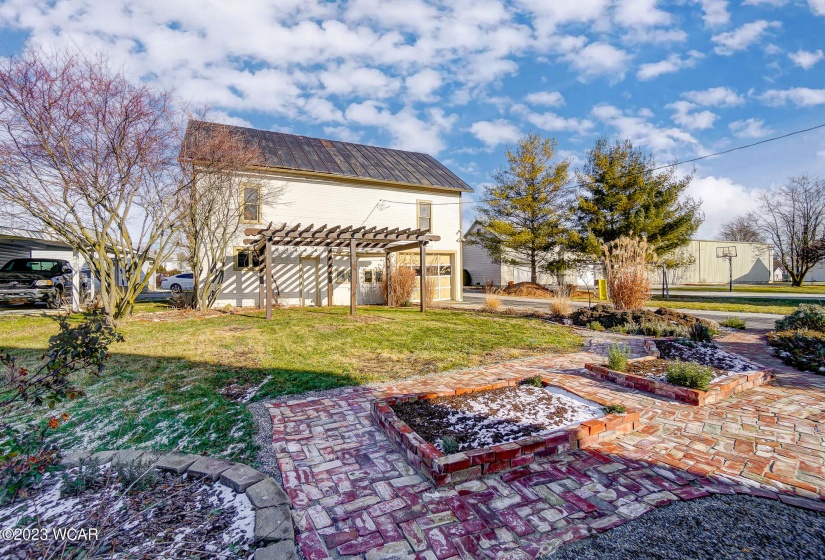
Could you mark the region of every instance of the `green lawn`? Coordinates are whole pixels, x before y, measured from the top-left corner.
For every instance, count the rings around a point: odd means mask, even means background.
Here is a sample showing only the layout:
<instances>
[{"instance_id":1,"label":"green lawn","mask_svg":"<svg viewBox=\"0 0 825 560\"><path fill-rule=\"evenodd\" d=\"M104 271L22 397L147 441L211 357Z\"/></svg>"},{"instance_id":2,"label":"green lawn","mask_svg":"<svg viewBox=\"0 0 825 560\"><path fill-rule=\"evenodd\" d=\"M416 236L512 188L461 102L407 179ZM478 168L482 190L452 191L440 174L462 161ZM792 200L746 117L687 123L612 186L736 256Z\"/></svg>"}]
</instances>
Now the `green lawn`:
<instances>
[{"instance_id":1,"label":"green lawn","mask_svg":"<svg viewBox=\"0 0 825 560\"><path fill-rule=\"evenodd\" d=\"M733 292L749 292L782 293L817 294L825 294L825 283L806 284L801 287L795 287L788 283L774 283L770 284L733 284ZM713 285L697 285L685 286L681 285L671 286L671 290L676 291L710 291L729 292L729 284L715 284Z\"/></svg>"},{"instance_id":2,"label":"green lawn","mask_svg":"<svg viewBox=\"0 0 825 560\"><path fill-rule=\"evenodd\" d=\"M761 313L790 314L802 303L819 303L821 300L812 300L764 298L729 298L721 297L681 296L671 295L669 301L660 296L653 296L648 305L671 308L724 311L743 313Z\"/></svg>"},{"instance_id":3,"label":"green lawn","mask_svg":"<svg viewBox=\"0 0 825 560\"><path fill-rule=\"evenodd\" d=\"M539 353L575 351L581 347L581 339L565 329L533 319L439 310L421 314L412 309L360 308L357 318L349 318L346 308L292 309L275 311L272 322L264 319L262 313L251 311L233 315L223 314L208 318L169 318L162 304L138 304L135 318L118 324L126 342L112 346L112 357L102 378L81 379L87 398L64 406L72 417L56 434L64 448L99 449L125 447L171 449L182 443L181 449L254 463L254 425L241 396L253 393L252 401L274 396L405 377L491 363ZM0 348L31 360L38 356L58 326L46 317L0 317Z\"/></svg>"}]
</instances>

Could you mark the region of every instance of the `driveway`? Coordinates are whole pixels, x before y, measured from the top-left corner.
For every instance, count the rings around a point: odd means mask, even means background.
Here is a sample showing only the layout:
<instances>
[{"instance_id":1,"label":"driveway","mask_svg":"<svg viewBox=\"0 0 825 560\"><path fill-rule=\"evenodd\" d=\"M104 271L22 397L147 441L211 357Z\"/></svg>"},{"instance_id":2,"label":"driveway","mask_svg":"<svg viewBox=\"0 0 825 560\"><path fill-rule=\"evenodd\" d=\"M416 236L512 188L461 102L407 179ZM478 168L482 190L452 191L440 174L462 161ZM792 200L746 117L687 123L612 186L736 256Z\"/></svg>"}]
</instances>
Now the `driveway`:
<instances>
[{"instance_id":1,"label":"driveway","mask_svg":"<svg viewBox=\"0 0 825 560\"><path fill-rule=\"evenodd\" d=\"M764 313L750 313L685 309L675 309L701 318L717 321L721 321L729 317L739 317L747 319L747 329L770 330L774 328L775 321L784 317L784 315ZM496 294L496 297L500 299L504 306L518 308L547 310L552 300L548 299L516 297ZM464 302L451 302L451 307L463 307L473 309L479 308L483 305L484 299L487 295L482 293L464 291ZM574 308L588 307L588 303L578 302L570 302ZM654 310L658 308L654 306L646 309ZM598 302L594 301L593 306Z\"/></svg>"}]
</instances>

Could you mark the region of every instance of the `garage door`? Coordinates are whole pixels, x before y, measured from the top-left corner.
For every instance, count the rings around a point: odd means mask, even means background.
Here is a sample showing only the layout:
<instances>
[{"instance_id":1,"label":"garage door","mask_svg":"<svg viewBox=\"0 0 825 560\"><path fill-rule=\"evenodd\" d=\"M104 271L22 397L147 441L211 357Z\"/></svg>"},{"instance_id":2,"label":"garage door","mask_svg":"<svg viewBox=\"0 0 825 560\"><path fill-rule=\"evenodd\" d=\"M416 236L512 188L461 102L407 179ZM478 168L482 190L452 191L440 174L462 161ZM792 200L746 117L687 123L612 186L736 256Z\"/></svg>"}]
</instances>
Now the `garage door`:
<instances>
[{"instance_id":1,"label":"garage door","mask_svg":"<svg viewBox=\"0 0 825 560\"><path fill-rule=\"evenodd\" d=\"M8 243L0 243L0 266L1 266L10 260L17 258L29 258L31 254L29 249L26 247L18 244Z\"/></svg>"},{"instance_id":2,"label":"garage door","mask_svg":"<svg viewBox=\"0 0 825 560\"><path fill-rule=\"evenodd\" d=\"M427 262L427 277L434 279L429 281L435 288L435 292L434 301L452 300L453 263L452 265L453 254L428 254L426 258ZM420 274L419 263L419 255L404 254L399 257L399 265L413 268L416 274L416 281L414 290L412 296L412 301L419 301Z\"/></svg>"}]
</instances>

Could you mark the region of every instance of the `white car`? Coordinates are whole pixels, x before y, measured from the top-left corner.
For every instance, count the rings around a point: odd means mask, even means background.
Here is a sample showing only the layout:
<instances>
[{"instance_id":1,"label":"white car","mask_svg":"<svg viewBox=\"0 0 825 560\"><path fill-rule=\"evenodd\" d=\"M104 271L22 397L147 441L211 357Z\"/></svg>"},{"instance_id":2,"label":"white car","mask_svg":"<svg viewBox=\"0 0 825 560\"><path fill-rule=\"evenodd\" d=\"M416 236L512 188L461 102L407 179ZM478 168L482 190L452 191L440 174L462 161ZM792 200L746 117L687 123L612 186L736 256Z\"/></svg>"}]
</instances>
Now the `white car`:
<instances>
[{"instance_id":1,"label":"white car","mask_svg":"<svg viewBox=\"0 0 825 560\"><path fill-rule=\"evenodd\" d=\"M192 291L194 287L193 273L183 273L165 278L161 281L160 287L163 289L168 289L175 293L179 293L183 291Z\"/></svg>"}]
</instances>

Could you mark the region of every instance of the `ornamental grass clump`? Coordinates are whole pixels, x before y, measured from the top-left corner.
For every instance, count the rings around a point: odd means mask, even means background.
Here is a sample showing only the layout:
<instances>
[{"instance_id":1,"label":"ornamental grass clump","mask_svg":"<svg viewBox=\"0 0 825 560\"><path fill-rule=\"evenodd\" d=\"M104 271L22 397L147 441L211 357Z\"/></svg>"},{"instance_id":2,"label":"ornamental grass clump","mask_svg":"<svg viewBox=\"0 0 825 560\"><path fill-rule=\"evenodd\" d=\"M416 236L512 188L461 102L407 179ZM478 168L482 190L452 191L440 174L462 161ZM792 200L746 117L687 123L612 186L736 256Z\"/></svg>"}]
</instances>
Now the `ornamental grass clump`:
<instances>
[{"instance_id":1,"label":"ornamental grass clump","mask_svg":"<svg viewBox=\"0 0 825 560\"><path fill-rule=\"evenodd\" d=\"M630 347L622 343L617 343L609 346L607 350L608 364L609 369L622 372L626 371L627 367L627 363L630 357L631 351Z\"/></svg>"},{"instance_id":2,"label":"ornamental grass clump","mask_svg":"<svg viewBox=\"0 0 825 560\"><path fill-rule=\"evenodd\" d=\"M640 309L649 298L651 286L650 276L648 267L654 256L653 250L644 238L639 238L631 236L622 236L610 243L602 246L603 250L609 297L615 308L619 310L632 309Z\"/></svg>"},{"instance_id":3,"label":"ornamental grass clump","mask_svg":"<svg viewBox=\"0 0 825 560\"><path fill-rule=\"evenodd\" d=\"M524 380L523 384L526 385L540 388L544 386L544 384L541 376L537 375Z\"/></svg>"},{"instance_id":4,"label":"ornamental grass clump","mask_svg":"<svg viewBox=\"0 0 825 560\"><path fill-rule=\"evenodd\" d=\"M604 410L606 414L624 414L628 411L624 405L615 403L609 403L604 405Z\"/></svg>"},{"instance_id":5,"label":"ornamental grass clump","mask_svg":"<svg viewBox=\"0 0 825 560\"><path fill-rule=\"evenodd\" d=\"M498 297L492 296L487 296L481 309L483 312L494 313L498 313L502 305L501 301Z\"/></svg>"},{"instance_id":6,"label":"ornamental grass clump","mask_svg":"<svg viewBox=\"0 0 825 560\"><path fill-rule=\"evenodd\" d=\"M746 327L746 320L738 317L729 317L721 322L720 325L729 328L740 330L744 330Z\"/></svg>"},{"instance_id":7,"label":"ornamental grass clump","mask_svg":"<svg viewBox=\"0 0 825 560\"><path fill-rule=\"evenodd\" d=\"M667 371L667 382L671 384L698 390L707 390L710 382L713 377L713 372L711 368L691 362L684 362L677 360L669 365Z\"/></svg>"}]
</instances>

